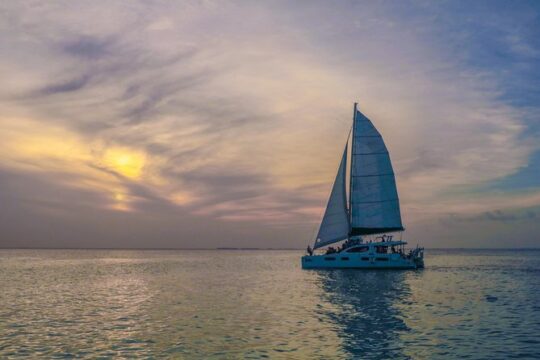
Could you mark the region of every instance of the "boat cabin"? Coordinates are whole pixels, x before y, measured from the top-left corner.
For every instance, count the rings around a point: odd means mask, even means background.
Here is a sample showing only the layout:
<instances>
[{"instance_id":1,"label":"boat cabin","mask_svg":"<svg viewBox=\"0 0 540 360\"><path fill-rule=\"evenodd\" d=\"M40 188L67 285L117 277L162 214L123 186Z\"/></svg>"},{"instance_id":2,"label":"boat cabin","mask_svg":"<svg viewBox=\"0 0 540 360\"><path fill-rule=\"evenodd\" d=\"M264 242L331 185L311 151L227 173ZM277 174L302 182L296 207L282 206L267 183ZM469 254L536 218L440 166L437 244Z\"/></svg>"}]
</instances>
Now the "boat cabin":
<instances>
[{"instance_id":1,"label":"boat cabin","mask_svg":"<svg viewBox=\"0 0 540 360\"><path fill-rule=\"evenodd\" d=\"M366 252L379 254L396 253L404 253L404 246L408 243L404 241L381 241L379 242L372 242L356 243L351 246L348 242L344 242L342 246L338 248L328 247L325 254L340 253L346 252L349 253L361 253Z\"/></svg>"},{"instance_id":2,"label":"boat cabin","mask_svg":"<svg viewBox=\"0 0 540 360\"><path fill-rule=\"evenodd\" d=\"M329 247L327 252L321 255L303 256L302 263L303 268L391 268L414 269L423 267L423 249L421 248L406 250L404 246L408 243L404 241L381 241L377 242L368 242L355 244L348 247L340 248L336 249Z\"/></svg>"}]
</instances>

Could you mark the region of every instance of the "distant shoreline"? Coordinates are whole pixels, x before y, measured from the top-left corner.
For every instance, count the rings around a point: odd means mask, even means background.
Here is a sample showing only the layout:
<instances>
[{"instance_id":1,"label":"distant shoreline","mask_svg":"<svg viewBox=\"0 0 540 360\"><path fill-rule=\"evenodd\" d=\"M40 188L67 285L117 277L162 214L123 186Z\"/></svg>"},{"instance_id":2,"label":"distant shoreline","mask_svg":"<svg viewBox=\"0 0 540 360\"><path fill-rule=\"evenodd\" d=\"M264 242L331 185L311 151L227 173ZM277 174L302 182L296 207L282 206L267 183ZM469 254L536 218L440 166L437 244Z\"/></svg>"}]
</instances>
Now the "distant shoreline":
<instances>
[{"instance_id":1,"label":"distant shoreline","mask_svg":"<svg viewBox=\"0 0 540 360\"><path fill-rule=\"evenodd\" d=\"M169 250L180 251L214 251L218 250L235 251L304 251L306 248L262 248L240 247L228 247L206 248L111 248L93 248L71 247L0 247L0 250L118 250L157 251ZM454 251L461 250L466 250L468 251L475 250L510 251L508 250L517 251L536 251L540 250L540 247L509 248L462 248L464 247L456 248L428 248L424 248L429 251L432 250L450 250Z\"/></svg>"}]
</instances>

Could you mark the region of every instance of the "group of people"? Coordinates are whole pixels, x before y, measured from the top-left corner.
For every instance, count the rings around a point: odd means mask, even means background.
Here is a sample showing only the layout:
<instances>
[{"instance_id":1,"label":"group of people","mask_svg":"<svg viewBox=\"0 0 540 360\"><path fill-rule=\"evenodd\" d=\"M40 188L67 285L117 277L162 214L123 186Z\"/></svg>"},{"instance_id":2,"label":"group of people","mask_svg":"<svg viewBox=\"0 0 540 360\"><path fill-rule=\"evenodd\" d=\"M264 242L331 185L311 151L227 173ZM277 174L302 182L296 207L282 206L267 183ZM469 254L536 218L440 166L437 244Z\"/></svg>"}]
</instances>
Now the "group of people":
<instances>
[{"instance_id":1,"label":"group of people","mask_svg":"<svg viewBox=\"0 0 540 360\"><path fill-rule=\"evenodd\" d=\"M352 246L357 245L361 242L360 241L356 239L348 239L341 245L343 246L335 248L332 246L328 247L326 251L326 255L331 254L338 253ZM314 251L309 244L306 251L311 256L312 256Z\"/></svg>"},{"instance_id":2,"label":"group of people","mask_svg":"<svg viewBox=\"0 0 540 360\"><path fill-rule=\"evenodd\" d=\"M383 234L383 235L378 238L380 238L382 242L391 241L392 241L393 237L393 235L389 235Z\"/></svg>"},{"instance_id":3,"label":"group of people","mask_svg":"<svg viewBox=\"0 0 540 360\"><path fill-rule=\"evenodd\" d=\"M327 255L330 254L336 253L340 251L340 250L339 246L337 249L331 246L327 248L326 253Z\"/></svg>"},{"instance_id":4,"label":"group of people","mask_svg":"<svg viewBox=\"0 0 540 360\"><path fill-rule=\"evenodd\" d=\"M326 254L329 254L338 253L347 249L353 246L359 245L362 241L359 239L348 239L344 242L343 242L342 246L337 248L331 247L328 248Z\"/></svg>"},{"instance_id":5,"label":"group of people","mask_svg":"<svg viewBox=\"0 0 540 360\"><path fill-rule=\"evenodd\" d=\"M360 244L360 239L348 239L341 245L343 246L335 248L332 246L328 247L326 251L326 255L331 254L338 253L352 246L354 246ZM309 244L306 251L311 256L312 256L314 251Z\"/></svg>"},{"instance_id":6,"label":"group of people","mask_svg":"<svg viewBox=\"0 0 540 360\"><path fill-rule=\"evenodd\" d=\"M345 250L350 247L358 245L362 242L360 238L355 239L348 239L343 243L341 247L334 248L333 246L328 247L326 251L326 255L331 254L338 253ZM376 246L376 253L388 253L388 246ZM382 242L392 241L393 235L382 235L380 238ZM394 246L391 246L391 253L398 253L404 256L403 249L396 250ZM307 252L311 257L315 251L308 245ZM371 243L371 240L366 243L368 244Z\"/></svg>"}]
</instances>

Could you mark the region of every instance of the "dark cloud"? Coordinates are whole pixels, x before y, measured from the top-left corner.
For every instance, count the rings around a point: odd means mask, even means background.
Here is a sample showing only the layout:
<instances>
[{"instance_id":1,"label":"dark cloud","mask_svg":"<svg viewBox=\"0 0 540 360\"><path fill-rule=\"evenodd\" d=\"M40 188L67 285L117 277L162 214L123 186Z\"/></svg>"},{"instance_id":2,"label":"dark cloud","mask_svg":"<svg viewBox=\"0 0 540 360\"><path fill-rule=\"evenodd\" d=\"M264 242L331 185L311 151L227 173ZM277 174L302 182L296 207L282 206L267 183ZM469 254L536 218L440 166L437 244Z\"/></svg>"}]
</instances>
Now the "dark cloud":
<instances>
[{"instance_id":1,"label":"dark cloud","mask_svg":"<svg viewBox=\"0 0 540 360\"><path fill-rule=\"evenodd\" d=\"M199 189L206 195L197 206L214 205L230 201L241 201L254 198L260 196L262 191L268 191L270 187L269 181L264 175L252 173L235 171L234 169L215 169L213 170L200 170L192 172L184 173L178 175L185 184L187 189Z\"/></svg>"},{"instance_id":2,"label":"dark cloud","mask_svg":"<svg viewBox=\"0 0 540 360\"><path fill-rule=\"evenodd\" d=\"M83 76L68 80L64 82L54 83L46 86L41 89L37 92L40 95L44 96L60 94L64 93L73 92L83 89L88 83L91 77L87 75L83 75Z\"/></svg>"},{"instance_id":3,"label":"dark cloud","mask_svg":"<svg viewBox=\"0 0 540 360\"><path fill-rule=\"evenodd\" d=\"M103 40L87 36L82 36L71 39L60 46L61 53L81 59L90 60L97 60L107 55L113 55L112 47L114 42L111 40ZM66 69L67 71L73 73L72 78L64 81L54 82L45 86L41 89L37 91L37 95L45 96L73 92L80 90L87 86L92 78L96 75L100 73L100 69L95 67L90 67L87 65L81 65L78 70Z\"/></svg>"},{"instance_id":4,"label":"dark cloud","mask_svg":"<svg viewBox=\"0 0 540 360\"><path fill-rule=\"evenodd\" d=\"M111 54L114 45L114 41L110 39L101 39L89 36L82 36L72 39L61 45L61 50L67 54L74 57L87 60L96 60Z\"/></svg>"},{"instance_id":5,"label":"dark cloud","mask_svg":"<svg viewBox=\"0 0 540 360\"><path fill-rule=\"evenodd\" d=\"M480 214L469 216L465 216L454 214L449 218L441 220L445 223L474 222L485 222L508 223L516 222L521 221L527 221L534 220L537 215L537 210L540 214L540 210L534 209L523 210L505 211L498 209L496 210L484 212Z\"/></svg>"},{"instance_id":6,"label":"dark cloud","mask_svg":"<svg viewBox=\"0 0 540 360\"><path fill-rule=\"evenodd\" d=\"M513 214L501 211L502 210L497 210L493 211L489 211L484 213L480 216L480 219L485 219L491 221L502 222L515 221L519 219L519 217Z\"/></svg>"},{"instance_id":7,"label":"dark cloud","mask_svg":"<svg viewBox=\"0 0 540 360\"><path fill-rule=\"evenodd\" d=\"M187 62L184 71L172 71L198 54L195 46L182 47L167 54L156 53L136 42L123 41L86 36L66 36L70 39L65 41L60 46L58 62L67 64L59 74L49 74L63 80L55 80L43 85L38 89L17 97L18 103L35 111L38 116L49 115L48 121L61 123L62 125L85 134L97 133L113 127L135 125L143 122L150 123L160 117L169 115L177 116L188 111L183 103L202 103L193 107L203 107L202 99L196 99L192 93L200 85L208 82L217 73L211 69L200 70L189 68L193 65ZM36 100L35 98L69 94L71 101L77 101L77 106L66 106L66 102L53 98ZM109 96L98 96L105 87ZM74 65L71 61L71 57L80 60Z\"/></svg>"},{"instance_id":8,"label":"dark cloud","mask_svg":"<svg viewBox=\"0 0 540 360\"><path fill-rule=\"evenodd\" d=\"M196 171L177 173L173 170L166 171L165 175L169 178L175 178L179 179L183 189L199 194L201 198L186 206L195 211L203 211L211 213L213 217L230 216L253 216L260 213L260 221L264 222L268 220L264 213L279 213L284 216L288 216L289 220L312 222L312 219L299 211L307 206L312 207L323 207L325 203L304 188L285 190L275 186L266 174L260 173L251 173L245 170L221 168L215 169L200 169Z\"/></svg>"},{"instance_id":9,"label":"dark cloud","mask_svg":"<svg viewBox=\"0 0 540 360\"><path fill-rule=\"evenodd\" d=\"M136 98L140 99L126 111L123 115L128 121L126 125L130 125L137 124L146 120L152 120L152 116L158 114L162 115L166 111L160 111L160 107L164 107L168 102L172 101L184 91L195 88L198 85L208 80L212 75L207 72L198 72L200 73L189 74L182 76L177 76L172 79L164 79L154 80L154 83L146 83L145 86L139 85L131 85L126 91L130 98Z\"/></svg>"}]
</instances>

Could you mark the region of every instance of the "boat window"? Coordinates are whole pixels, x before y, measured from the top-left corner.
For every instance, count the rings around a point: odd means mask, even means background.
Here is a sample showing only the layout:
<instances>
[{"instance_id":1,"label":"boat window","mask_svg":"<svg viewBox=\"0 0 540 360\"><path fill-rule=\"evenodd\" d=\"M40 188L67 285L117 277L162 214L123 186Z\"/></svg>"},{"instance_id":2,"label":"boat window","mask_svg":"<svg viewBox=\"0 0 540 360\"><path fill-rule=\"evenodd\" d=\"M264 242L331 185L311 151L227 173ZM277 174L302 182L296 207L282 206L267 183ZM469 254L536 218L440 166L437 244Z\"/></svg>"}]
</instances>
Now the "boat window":
<instances>
[{"instance_id":1,"label":"boat window","mask_svg":"<svg viewBox=\"0 0 540 360\"><path fill-rule=\"evenodd\" d=\"M388 258L378 257L380 258L375 258L376 261L388 261Z\"/></svg>"},{"instance_id":2,"label":"boat window","mask_svg":"<svg viewBox=\"0 0 540 360\"><path fill-rule=\"evenodd\" d=\"M347 252L352 253L357 253L364 252L368 251L369 247L367 246L363 246L359 247L356 247L348 250Z\"/></svg>"},{"instance_id":3,"label":"boat window","mask_svg":"<svg viewBox=\"0 0 540 360\"><path fill-rule=\"evenodd\" d=\"M325 257L324 259L328 261L329 260L336 260L336 258L334 257Z\"/></svg>"},{"instance_id":4,"label":"boat window","mask_svg":"<svg viewBox=\"0 0 540 360\"><path fill-rule=\"evenodd\" d=\"M349 260L349 257L342 257L341 260Z\"/></svg>"},{"instance_id":5,"label":"boat window","mask_svg":"<svg viewBox=\"0 0 540 360\"><path fill-rule=\"evenodd\" d=\"M362 257L361 260L364 261L369 261L369 258L367 257Z\"/></svg>"},{"instance_id":6,"label":"boat window","mask_svg":"<svg viewBox=\"0 0 540 360\"><path fill-rule=\"evenodd\" d=\"M388 247L386 246L376 246L376 251L377 253L381 253L386 254L388 250Z\"/></svg>"},{"instance_id":7,"label":"boat window","mask_svg":"<svg viewBox=\"0 0 540 360\"><path fill-rule=\"evenodd\" d=\"M308 258L304 259L305 262L312 262L312 260Z\"/></svg>"}]
</instances>

